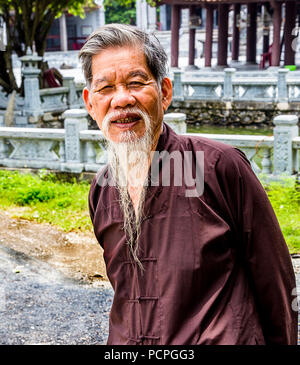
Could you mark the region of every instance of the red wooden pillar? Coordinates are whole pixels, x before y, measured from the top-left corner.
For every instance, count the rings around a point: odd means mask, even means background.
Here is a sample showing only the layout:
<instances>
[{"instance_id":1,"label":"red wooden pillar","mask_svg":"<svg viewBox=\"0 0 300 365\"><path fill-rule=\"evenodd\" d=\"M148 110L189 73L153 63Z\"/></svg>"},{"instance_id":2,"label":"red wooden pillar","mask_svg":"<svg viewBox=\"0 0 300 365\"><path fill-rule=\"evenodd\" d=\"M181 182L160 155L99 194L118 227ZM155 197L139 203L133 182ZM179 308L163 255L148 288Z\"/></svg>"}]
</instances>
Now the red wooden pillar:
<instances>
[{"instance_id":1,"label":"red wooden pillar","mask_svg":"<svg viewBox=\"0 0 300 365\"><path fill-rule=\"evenodd\" d=\"M233 26L232 45L232 60L234 61L238 61L239 55L239 54L240 32L238 23L240 18L240 11L241 5L239 4L234 4L234 11Z\"/></svg>"},{"instance_id":2,"label":"red wooden pillar","mask_svg":"<svg viewBox=\"0 0 300 365\"><path fill-rule=\"evenodd\" d=\"M206 5L206 31L204 48L205 66L206 67L211 67L212 50L213 32L213 17L214 11L213 6L209 5Z\"/></svg>"},{"instance_id":3,"label":"red wooden pillar","mask_svg":"<svg viewBox=\"0 0 300 365\"><path fill-rule=\"evenodd\" d=\"M257 27L257 22L256 17L257 9L257 5L256 3L252 3L247 5L248 13L247 35L246 54L246 62L249 63L256 63L256 57Z\"/></svg>"},{"instance_id":4,"label":"red wooden pillar","mask_svg":"<svg viewBox=\"0 0 300 365\"><path fill-rule=\"evenodd\" d=\"M296 17L296 2L292 1L287 1L285 4L285 19L284 40L284 46L285 51L284 56L284 64L287 65L294 65L295 63L295 45L293 45L293 41L295 37L292 33L295 27Z\"/></svg>"},{"instance_id":5,"label":"red wooden pillar","mask_svg":"<svg viewBox=\"0 0 300 365\"><path fill-rule=\"evenodd\" d=\"M218 46L217 65L220 66L227 66L228 41L228 19L229 5L227 4L219 4L218 9Z\"/></svg>"},{"instance_id":6,"label":"red wooden pillar","mask_svg":"<svg viewBox=\"0 0 300 365\"><path fill-rule=\"evenodd\" d=\"M271 4L273 8L273 34L272 55L272 66L280 66L280 55L281 51L280 42L281 17L281 14L282 4L274 1L272 1Z\"/></svg>"},{"instance_id":7,"label":"red wooden pillar","mask_svg":"<svg viewBox=\"0 0 300 365\"><path fill-rule=\"evenodd\" d=\"M196 29L194 28L190 28L189 31L189 66L194 66L195 54L195 39ZM190 18L196 15L196 10L195 6L190 6Z\"/></svg>"},{"instance_id":8,"label":"red wooden pillar","mask_svg":"<svg viewBox=\"0 0 300 365\"><path fill-rule=\"evenodd\" d=\"M266 4L264 4L263 6L262 4L263 16L263 53L267 53L269 50L269 40L270 42L269 35L269 28L270 26L268 18L268 12Z\"/></svg>"},{"instance_id":9,"label":"red wooden pillar","mask_svg":"<svg viewBox=\"0 0 300 365\"><path fill-rule=\"evenodd\" d=\"M172 5L171 22L171 67L178 67L179 47L179 37L180 17L180 6L178 5Z\"/></svg>"}]
</instances>

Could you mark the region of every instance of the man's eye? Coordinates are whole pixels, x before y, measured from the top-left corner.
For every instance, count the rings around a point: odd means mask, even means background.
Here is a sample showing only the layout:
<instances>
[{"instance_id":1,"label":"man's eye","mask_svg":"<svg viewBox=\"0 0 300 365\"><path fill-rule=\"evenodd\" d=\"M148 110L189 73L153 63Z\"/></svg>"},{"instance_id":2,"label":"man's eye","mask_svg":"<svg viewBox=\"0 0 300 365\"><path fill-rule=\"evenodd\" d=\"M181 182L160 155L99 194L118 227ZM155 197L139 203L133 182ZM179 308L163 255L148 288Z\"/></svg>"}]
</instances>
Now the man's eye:
<instances>
[{"instance_id":1,"label":"man's eye","mask_svg":"<svg viewBox=\"0 0 300 365\"><path fill-rule=\"evenodd\" d=\"M102 87L95 92L99 92L97 93L101 92L99 93L103 92L107 92L111 90L112 88L112 86L111 85L107 85L103 87Z\"/></svg>"},{"instance_id":2,"label":"man's eye","mask_svg":"<svg viewBox=\"0 0 300 365\"><path fill-rule=\"evenodd\" d=\"M145 85L141 82L137 81L133 81L129 83L129 86L132 87L139 87Z\"/></svg>"}]
</instances>

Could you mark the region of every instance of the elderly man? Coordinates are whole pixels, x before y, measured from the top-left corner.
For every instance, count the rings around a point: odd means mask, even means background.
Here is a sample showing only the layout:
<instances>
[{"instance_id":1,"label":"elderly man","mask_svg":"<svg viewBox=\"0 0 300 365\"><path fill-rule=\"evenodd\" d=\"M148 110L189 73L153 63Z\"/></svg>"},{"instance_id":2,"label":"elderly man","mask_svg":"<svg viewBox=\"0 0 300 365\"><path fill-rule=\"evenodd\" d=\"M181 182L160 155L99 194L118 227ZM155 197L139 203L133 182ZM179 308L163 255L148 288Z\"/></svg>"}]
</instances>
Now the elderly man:
<instances>
[{"instance_id":1,"label":"elderly man","mask_svg":"<svg viewBox=\"0 0 300 365\"><path fill-rule=\"evenodd\" d=\"M177 135L169 126L163 123L163 115L171 103L172 84L167 75L167 55L155 37L128 25L110 24L99 29L90 35L79 54L87 84L82 94L88 111L97 123L107 141L108 166L98 173L91 186L89 198L90 213L97 239L103 248L108 276L114 290L114 299L111 310L108 344L142 344L146 345L169 344L183 345L196 344L297 344L297 312L292 309L295 278L289 252L269 201L244 154L236 148L203 138ZM177 172L185 167L184 175L199 173L193 193L188 193L192 185Z\"/></svg>"}]
</instances>

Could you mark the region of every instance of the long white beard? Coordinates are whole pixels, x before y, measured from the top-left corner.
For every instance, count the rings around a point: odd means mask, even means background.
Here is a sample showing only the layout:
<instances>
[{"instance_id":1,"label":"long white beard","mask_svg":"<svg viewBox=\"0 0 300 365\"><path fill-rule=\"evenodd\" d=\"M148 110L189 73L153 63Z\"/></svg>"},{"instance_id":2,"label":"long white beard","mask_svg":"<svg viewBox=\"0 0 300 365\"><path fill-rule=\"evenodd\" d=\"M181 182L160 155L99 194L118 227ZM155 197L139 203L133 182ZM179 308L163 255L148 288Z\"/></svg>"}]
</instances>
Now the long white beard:
<instances>
[{"instance_id":1,"label":"long white beard","mask_svg":"<svg viewBox=\"0 0 300 365\"><path fill-rule=\"evenodd\" d=\"M112 179L115 183L120 195L120 204L124 218L124 230L126 235L127 241L133 259L143 270L143 266L138 257L139 249L138 241L141 233L141 225L143 218L143 211L147 187L147 176L153 140L152 126L150 116L139 109L135 108L131 108L124 111L138 113L145 123L145 132L142 137L138 137L135 132L126 131L121 134L120 142L111 142L109 135L109 128L111 119L116 117L115 113L107 115L102 122L102 131L107 140L108 163ZM128 191L128 186L133 186L137 188L140 193L138 200L138 205L133 209L131 198Z\"/></svg>"}]
</instances>

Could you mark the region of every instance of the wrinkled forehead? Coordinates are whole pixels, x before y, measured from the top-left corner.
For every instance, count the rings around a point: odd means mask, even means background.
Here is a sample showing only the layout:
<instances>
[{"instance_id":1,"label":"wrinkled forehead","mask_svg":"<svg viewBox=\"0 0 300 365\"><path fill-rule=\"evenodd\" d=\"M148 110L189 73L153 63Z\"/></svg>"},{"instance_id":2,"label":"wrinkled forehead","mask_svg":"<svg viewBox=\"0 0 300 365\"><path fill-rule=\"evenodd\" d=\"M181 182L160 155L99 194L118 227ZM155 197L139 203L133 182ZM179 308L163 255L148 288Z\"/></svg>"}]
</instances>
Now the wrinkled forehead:
<instances>
[{"instance_id":1,"label":"wrinkled forehead","mask_svg":"<svg viewBox=\"0 0 300 365\"><path fill-rule=\"evenodd\" d=\"M92 56L91 73L92 78L91 79L92 85L95 86L95 82L99 82L120 77L140 76L146 79L154 78L149 68L143 48L134 46L125 46L121 47L111 47L103 49L96 55Z\"/></svg>"}]
</instances>

